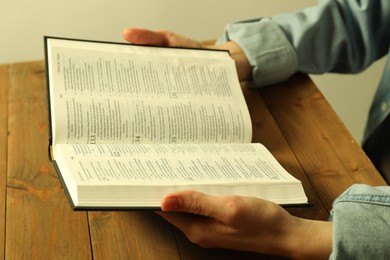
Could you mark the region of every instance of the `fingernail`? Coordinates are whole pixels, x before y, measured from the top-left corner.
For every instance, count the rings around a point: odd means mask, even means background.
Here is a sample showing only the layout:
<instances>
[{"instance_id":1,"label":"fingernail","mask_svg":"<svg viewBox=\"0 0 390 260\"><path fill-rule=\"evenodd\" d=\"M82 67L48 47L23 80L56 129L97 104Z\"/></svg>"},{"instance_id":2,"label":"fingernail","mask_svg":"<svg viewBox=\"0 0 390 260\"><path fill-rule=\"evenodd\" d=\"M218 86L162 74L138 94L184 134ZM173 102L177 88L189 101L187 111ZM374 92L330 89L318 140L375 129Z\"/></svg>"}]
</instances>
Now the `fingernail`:
<instances>
[{"instance_id":1,"label":"fingernail","mask_svg":"<svg viewBox=\"0 0 390 260\"><path fill-rule=\"evenodd\" d=\"M180 204L180 202L178 198L176 197L168 197L166 198L165 198L162 204L162 209L165 211L174 211L178 209Z\"/></svg>"}]
</instances>

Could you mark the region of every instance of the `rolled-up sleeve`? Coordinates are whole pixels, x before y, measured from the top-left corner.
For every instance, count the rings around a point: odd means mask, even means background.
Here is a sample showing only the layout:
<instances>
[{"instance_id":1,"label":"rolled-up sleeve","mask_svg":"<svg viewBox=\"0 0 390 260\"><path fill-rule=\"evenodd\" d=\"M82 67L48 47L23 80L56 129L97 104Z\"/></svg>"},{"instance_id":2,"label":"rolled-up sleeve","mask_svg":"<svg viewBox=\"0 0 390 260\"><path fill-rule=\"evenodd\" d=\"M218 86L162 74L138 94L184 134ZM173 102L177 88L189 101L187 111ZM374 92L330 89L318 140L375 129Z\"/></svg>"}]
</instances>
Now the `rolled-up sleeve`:
<instances>
[{"instance_id":1,"label":"rolled-up sleeve","mask_svg":"<svg viewBox=\"0 0 390 260\"><path fill-rule=\"evenodd\" d=\"M229 24L226 28L223 36L218 42L233 41L240 45L248 58L250 63L253 68L252 73L252 79L254 84L249 84L249 86L264 86L283 81L287 79L297 71L297 58L294 50L279 26L266 17L262 19L250 20Z\"/></svg>"},{"instance_id":2,"label":"rolled-up sleeve","mask_svg":"<svg viewBox=\"0 0 390 260\"><path fill-rule=\"evenodd\" d=\"M365 185L354 185L346 191L334 202L330 220L333 221L333 247L330 259L390 259L390 237L389 233L390 227L390 187L372 187Z\"/></svg>"}]
</instances>

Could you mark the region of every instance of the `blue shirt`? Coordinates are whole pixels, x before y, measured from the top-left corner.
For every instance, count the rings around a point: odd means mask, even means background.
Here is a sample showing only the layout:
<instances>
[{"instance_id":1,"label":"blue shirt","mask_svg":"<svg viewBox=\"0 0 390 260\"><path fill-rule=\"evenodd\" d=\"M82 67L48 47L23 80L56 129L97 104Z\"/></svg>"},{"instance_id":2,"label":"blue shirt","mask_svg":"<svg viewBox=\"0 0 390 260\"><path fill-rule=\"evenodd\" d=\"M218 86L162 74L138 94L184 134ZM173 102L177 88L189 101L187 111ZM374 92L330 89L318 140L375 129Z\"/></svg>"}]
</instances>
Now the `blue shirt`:
<instances>
[{"instance_id":1,"label":"blue shirt","mask_svg":"<svg viewBox=\"0 0 390 260\"><path fill-rule=\"evenodd\" d=\"M330 219L333 221L333 250L330 259L390 259L390 236L389 232L390 226L390 187L372 187L360 184L355 184L334 201Z\"/></svg>"},{"instance_id":2,"label":"blue shirt","mask_svg":"<svg viewBox=\"0 0 390 260\"><path fill-rule=\"evenodd\" d=\"M318 74L327 72L348 73L357 73L365 69L375 61L389 53L390 37L390 0L330 0L328 1L320 1L319 5L292 13L279 15L269 18L260 18L233 23L228 25L220 42L231 40L239 44L246 54L253 69L253 81L248 83L253 86L265 86L286 80L297 71L310 74ZM390 112L390 65L388 61L370 110L365 132L365 139L372 133Z\"/></svg>"},{"instance_id":3,"label":"blue shirt","mask_svg":"<svg viewBox=\"0 0 390 260\"><path fill-rule=\"evenodd\" d=\"M317 6L286 14L279 15L269 18L262 18L236 22L228 25L223 36L219 42L234 41L239 44L246 54L253 68L250 86L260 87L283 81L298 71L310 74L317 74L329 72L346 73L356 73L362 71L378 59L388 54L390 43L390 0L330 0L320 1ZM332 259L390 259L390 187L379 187L375 188L364 185L354 185L334 202L331 217L333 224L333 246ZM365 132L365 139L377 128L390 112L390 63L388 59L370 110Z\"/></svg>"}]
</instances>

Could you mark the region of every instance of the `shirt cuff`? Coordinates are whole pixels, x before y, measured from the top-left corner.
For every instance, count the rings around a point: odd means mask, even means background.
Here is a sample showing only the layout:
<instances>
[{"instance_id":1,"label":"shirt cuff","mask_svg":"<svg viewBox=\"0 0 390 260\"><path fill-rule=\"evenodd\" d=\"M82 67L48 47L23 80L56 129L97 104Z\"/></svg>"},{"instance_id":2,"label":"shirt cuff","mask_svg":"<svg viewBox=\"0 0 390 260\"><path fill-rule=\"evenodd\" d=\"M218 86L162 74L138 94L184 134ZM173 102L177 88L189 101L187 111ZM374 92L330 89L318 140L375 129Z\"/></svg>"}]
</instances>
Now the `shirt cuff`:
<instances>
[{"instance_id":1,"label":"shirt cuff","mask_svg":"<svg viewBox=\"0 0 390 260\"><path fill-rule=\"evenodd\" d=\"M332 253L330 259L384 259L390 255L390 238L388 232L388 228L390 225L390 187L372 187L360 184L360 185L355 184L345 192L334 202L331 214L331 219L333 222L333 244Z\"/></svg>"},{"instance_id":2,"label":"shirt cuff","mask_svg":"<svg viewBox=\"0 0 390 260\"><path fill-rule=\"evenodd\" d=\"M283 32L278 25L268 18L248 20L229 24L225 29L224 35L219 39L218 43L229 41L234 41L243 49L252 67L252 82L247 82L251 86L255 86L260 87L284 81L296 72L298 68L297 56L295 51Z\"/></svg>"}]
</instances>

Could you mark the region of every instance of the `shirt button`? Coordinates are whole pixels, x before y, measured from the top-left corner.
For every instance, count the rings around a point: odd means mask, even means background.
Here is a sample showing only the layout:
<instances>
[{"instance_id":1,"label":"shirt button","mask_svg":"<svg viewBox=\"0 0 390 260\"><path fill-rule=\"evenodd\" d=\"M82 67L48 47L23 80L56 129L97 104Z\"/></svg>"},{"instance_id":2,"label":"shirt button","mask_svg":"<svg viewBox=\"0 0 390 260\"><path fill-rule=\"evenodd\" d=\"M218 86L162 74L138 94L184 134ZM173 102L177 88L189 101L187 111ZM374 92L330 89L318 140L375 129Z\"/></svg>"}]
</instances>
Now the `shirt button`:
<instances>
[{"instance_id":1,"label":"shirt button","mask_svg":"<svg viewBox=\"0 0 390 260\"><path fill-rule=\"evenodd\" d=\"M387 111L389 106L387 102L383 102L381 105L381 108L382 112L386 112Z\"/></svg>"}]
</instances>

